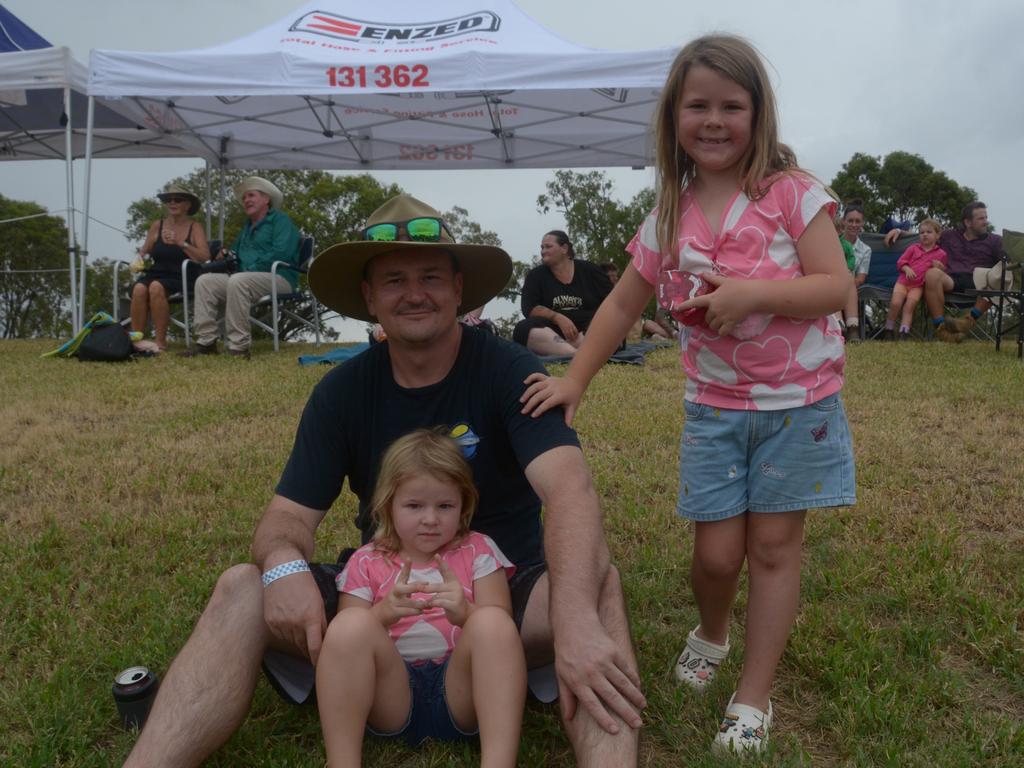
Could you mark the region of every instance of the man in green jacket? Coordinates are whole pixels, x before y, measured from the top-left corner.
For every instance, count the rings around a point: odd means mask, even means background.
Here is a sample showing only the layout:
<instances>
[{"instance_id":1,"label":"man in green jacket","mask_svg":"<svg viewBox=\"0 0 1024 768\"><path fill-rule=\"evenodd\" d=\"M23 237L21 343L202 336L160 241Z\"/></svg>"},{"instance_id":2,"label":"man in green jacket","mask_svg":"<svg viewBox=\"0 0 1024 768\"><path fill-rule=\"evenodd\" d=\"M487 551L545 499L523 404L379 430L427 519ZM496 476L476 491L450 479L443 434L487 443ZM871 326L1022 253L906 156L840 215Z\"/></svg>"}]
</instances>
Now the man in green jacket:
<instances>
[{"instance_id":1,"label":"man in green jacket","mask_svg":"<svg viewBox=\"0 0 1024 768\"><path fill-rule=\"evenodd\" d=\"M294 270L280 268L276 277L270 273L273 261L282 261L299 266L300 232L289 217L280 210L284 195L275 185L263 178L252 176L239 183L234 191L249 219L232 246L239 262L238 271L233 274L213 273L202 275L195 284L195 319L196 345L183 354L189 356L217 354L218 318L221 306L224 310L228 354L246 358L250 356L251 333L249 316L252 303L271 292L272 283L276 280L278 293L290 293L296 289L298 275Z\"/></svg>"}]
</instances>

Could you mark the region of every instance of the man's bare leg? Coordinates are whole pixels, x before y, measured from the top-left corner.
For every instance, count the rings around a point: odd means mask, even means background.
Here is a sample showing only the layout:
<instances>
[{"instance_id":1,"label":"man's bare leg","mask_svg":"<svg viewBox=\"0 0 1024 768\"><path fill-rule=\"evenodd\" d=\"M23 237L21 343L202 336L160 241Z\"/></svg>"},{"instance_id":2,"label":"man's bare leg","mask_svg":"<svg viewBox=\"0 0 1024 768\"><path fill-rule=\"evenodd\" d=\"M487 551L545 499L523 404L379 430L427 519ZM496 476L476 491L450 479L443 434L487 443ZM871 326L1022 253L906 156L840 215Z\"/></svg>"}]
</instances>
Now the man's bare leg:
<instances>
[{"instance_id":1,"label":"man's bare leg","mask_svg":"<svg viewBox=\"0 0 1024 768\"><path fill-rule=\"evenodd\" d=\"M944 310L945 293L952 291L954 286L953 280L943 270L932 268L925 272L924 295L930 319L935 319L943 316Z\"/></svg>"},{"instance_id":2,"label":"man's bare leg","mask_svg":"<svg viewBox=\"0 0 1024 768\"><path fill-rule=\"evenodd\" d=\"M639 732L617 718L620 733L611 734L601 728L581 704L572 720L564 723L579 766L583 768L628 768L638 763ZM548 617L549 577L545 573L534 587L525 611L521 632L529 669L549 662L553 657L553 641ZM633 669L637 669L629 628L624 596L617 570L611 566L603 584L598 605L599 618L609 635L628 659Z\"/></svg>"},{"instance_id":3,"label":"man's bare leg","mask_svg":"<svg viewBox=\"0 0 1024 768\"><path fill-rule=\"evenodd\" d=\"M189 639L172 664L163 680L149 717L124 767L196 766L228 740L241 724L248 712L260 669L260 663L270 635L263 618L262 587L257 566L246 564L232 567L221 576L210 599Z\"/></svg>"}]
</instances>

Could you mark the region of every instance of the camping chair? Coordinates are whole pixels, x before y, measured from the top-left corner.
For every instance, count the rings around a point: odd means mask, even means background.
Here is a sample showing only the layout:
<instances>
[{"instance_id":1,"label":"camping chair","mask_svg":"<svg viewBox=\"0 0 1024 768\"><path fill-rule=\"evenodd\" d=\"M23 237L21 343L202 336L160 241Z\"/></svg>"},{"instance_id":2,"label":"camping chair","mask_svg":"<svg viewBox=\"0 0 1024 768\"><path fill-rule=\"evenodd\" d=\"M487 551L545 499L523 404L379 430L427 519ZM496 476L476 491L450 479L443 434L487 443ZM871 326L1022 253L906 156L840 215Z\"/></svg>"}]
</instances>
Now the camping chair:
<instances>
[{"instance_id":1,"label":"camping chair","mask_svg":"<svg viewBox=\"0 0 1024 768\"><path fill-rule=\"evenodd\" d=\"M180 315L173 312L170 317L170 323L184 332L186 346L190 345L188 315L189 305L194 289L195 280L201 273L202 266L188 259L182 262L182 273L181 277L184 290L167 295L168 304L172 307L181 307ZM134 280L129 287L129 292L122 297L119 288L119 270L122 265L128 266L129 262L121 260L115 260L113 264L113 315L116 320L123 325L131 321L129 317L121 317L120 310L120 302L123 297L130 305L131 297L130 293ZM209 242L209 250L212 259L218 254L221 248L221 240L214 240Z\"/></svg>"},{"instance_id":2,"label":"camping chair","mask_svg":"<svg viewBox=\"0 0 1024 768\"><path fill-rule=\"evenodd\" d=\"M1003 257L1000 290L972 290L968 291L972 299L980 297L991 300L996 308L996 318L994 334L997 352L999 350L1002 335L1017 330L1017 346L1018 358L1024 359L1024 324L1022 316L1024 312L1024 233L1003 229ZM1005 328L1003 323L1004 303L1008 300L1016 300L1017 315L1015 324ZM1011 286L1007 288L1007 273L1013 273Z\"/></svg>"},{"instance_id":3,"label":"camping chair","mask_svg":"<svg viewBox=\"0 0 1024 768\"><path fill-rule=\"evenodd\" d=\"M885 244L883 235L878 233L864 233L859 238L873 249L867 279L858 289L858 309L861 320L859 333L862 340L878 337L884 330L884 324L892 296L893 289L899 275L896 264L907 247L918 241L917 235L906 235L901 237L890 246Z\"/></svg>"},{"instance_id":4,"label":"camping chair","mask_svg":"<svg viewBox=\"0 0 1024 768\"><path fill-rule=\"evenodd\" d=\"M303 290L301 286L296 291L288 293L278 293L276 280L271 280L271 293L260 298L253 303L250 318L251 324L263 329L273 336L275 352L279 351L280 330L279 325L283 316L289 317L314 332L316 347L320 342L320 319L317 299L307 287ZM305 275L314 257L314 239L308 235L301 239L299 249L299 267L280 260L272 263L271 274L276 277L279 269L288 269ZM301 316L297 311L306 300L311 304L311 319ZM269 318L265 315L269 307ZM294 310L287 307L293 306Z\"/></svg>"}]
</instances>

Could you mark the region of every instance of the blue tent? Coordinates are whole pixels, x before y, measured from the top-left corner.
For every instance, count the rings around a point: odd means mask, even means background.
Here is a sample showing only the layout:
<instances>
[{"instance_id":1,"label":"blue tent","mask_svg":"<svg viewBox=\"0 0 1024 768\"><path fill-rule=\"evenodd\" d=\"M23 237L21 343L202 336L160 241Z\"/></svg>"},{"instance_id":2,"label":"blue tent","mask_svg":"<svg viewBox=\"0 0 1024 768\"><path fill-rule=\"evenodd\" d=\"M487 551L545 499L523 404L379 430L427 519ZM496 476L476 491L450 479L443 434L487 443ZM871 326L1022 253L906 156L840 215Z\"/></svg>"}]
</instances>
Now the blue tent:
<instances>
[{"instance_id":1,"label":"blue tent","mask_svg":"<svg viewBox=\"0 0 1024 768\"><path fill-rule=\"evenodd\" d=\"M16 17L0 3L0 53L18 51L33 50L52 47L52 44L39 35Z\"/></svg>"}]
</instances>

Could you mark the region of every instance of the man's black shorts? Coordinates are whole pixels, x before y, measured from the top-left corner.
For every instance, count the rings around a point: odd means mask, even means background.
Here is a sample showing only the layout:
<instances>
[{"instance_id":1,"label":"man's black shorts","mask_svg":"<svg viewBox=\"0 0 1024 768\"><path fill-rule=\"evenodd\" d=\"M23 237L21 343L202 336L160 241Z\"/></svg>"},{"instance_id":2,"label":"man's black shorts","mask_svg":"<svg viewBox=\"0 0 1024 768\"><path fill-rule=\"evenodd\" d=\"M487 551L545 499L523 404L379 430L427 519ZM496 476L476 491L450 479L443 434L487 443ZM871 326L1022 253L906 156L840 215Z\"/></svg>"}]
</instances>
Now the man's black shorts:
<instances>
[{"instance_id":1,"label":"man's black shorts","mask_svg":"<svg viewBox=\"0 0 1024 768\"><path fill-rule=\"evenodd\" d=\"M973 277L973 273L949 273L949 277L952 278L954 285L953 291L959 293L963 293L968 290L972 290L976 288Z\"/></svg>"}]
</instances>

